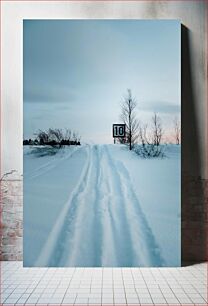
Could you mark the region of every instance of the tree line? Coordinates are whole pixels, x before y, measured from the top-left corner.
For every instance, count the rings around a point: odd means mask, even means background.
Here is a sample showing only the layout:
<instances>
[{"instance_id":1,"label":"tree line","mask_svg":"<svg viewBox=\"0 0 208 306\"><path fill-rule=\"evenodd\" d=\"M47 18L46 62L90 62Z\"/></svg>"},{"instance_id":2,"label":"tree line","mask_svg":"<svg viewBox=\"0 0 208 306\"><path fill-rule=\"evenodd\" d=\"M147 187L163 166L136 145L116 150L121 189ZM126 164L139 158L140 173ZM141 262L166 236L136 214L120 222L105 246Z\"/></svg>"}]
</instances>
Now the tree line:
<instances>
[{"instance_id":1,"label":"tree line","mask_svg":"<svg viewBox=\"0 0 208 306\"><path fill-rule=\"evenodd\" d=\"M81 145L81 138L78 132L72 131L68 129L63 130L58 128L54 129L53 128L49 128L49 129L44 131L42 130L38 130L34 135L36 136L34 140L30 139L24 139L23 141L23 145L48 145L56 147L61 147L67 145Z\"/></svg>"},{"instance_id":2,"label":"tree line","mask_svg":"<svg viewBox=\"0 0 208 306\"><path fill-rule=\"evenodd\" d=\"M138 154L144 157L156 157L164 155L163 148L161 144L164 134L164 130L162 125L162 121L159 115L156 113L153 114L152 119L150 125L149 125L138 120L136 111L137 105L136 98L132 97L132 93L130 89L128 89L127 94L124 98L121 104L121 111L120 118L122 122L126 125L126 138L119 138L119 142L122 143L127 144L130 150L134 149ZM179 145L180 143L181 130L179 118L175 117L173 121L173 137L175 141L175 144ZM134 146L139 142L140 146Z\"/></svg>"}]
</instances>

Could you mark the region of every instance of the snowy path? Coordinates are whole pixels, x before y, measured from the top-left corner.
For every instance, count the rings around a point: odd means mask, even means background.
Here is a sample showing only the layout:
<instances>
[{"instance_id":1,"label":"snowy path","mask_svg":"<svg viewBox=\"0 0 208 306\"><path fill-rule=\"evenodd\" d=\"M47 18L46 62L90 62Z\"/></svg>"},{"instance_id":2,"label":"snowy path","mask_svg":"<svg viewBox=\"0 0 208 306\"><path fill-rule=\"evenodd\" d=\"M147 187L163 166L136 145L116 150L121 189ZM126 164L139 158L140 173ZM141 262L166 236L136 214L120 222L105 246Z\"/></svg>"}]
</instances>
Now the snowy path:
<instances>
[{"instance_id":1,"label":"snowy path","mask_svg":"<svg viewBox=\"0 0 208 306\"><path fill-rule=\"evenodd\" d=\"M163 260L160 254L159 248L150 228L142 211L138 200L132 186L129 173L122 162L115 159L109 149L109 145L91 145L83 148L87 153L87 160L78 184L71 194L69 199L61 212L44 248L41 253L36 263L37 265L60 266L159 266L163 265Z\"/></svg>"}]
</instances>

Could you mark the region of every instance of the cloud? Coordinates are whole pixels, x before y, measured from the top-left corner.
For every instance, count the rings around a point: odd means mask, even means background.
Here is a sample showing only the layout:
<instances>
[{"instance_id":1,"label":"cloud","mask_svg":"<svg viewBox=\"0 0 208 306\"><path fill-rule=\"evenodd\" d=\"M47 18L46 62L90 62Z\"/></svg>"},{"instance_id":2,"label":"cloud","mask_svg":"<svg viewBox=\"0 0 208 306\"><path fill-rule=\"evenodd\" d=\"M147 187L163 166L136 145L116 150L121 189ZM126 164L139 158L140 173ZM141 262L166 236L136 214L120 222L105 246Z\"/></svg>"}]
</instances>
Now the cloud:
<instances>
[{"instance_id":1,"label":"cloud","mask_svg":"<svg viewBox=\"0 0 208 306\"><path fill-rule=\"evenodd\" d=\"M33 87L29 87L29 86L24 88L24 102L30 102L35 103L39 102L44 103L64 103L74 101L72 102L76 101L77 95L75 91L70 89L70 88L60 86L56 86L46 85L45 87L41 86L38 85L40 84L34 84Z\"/></svg>"},{"instance_id":2,"label":"cloud","mask_svg":"<svg viewBox=\"0 0 208 306\"><path fill-rule=\"evenodd\" d=\"M144 101L140 103L139 104L138 106L140 110L147 111L149 112L150 111L158 113L172 114L176 113L175 114L180 112L180 106L176 104L171 103L166 101Z\"/></svg>"}]
</instances>

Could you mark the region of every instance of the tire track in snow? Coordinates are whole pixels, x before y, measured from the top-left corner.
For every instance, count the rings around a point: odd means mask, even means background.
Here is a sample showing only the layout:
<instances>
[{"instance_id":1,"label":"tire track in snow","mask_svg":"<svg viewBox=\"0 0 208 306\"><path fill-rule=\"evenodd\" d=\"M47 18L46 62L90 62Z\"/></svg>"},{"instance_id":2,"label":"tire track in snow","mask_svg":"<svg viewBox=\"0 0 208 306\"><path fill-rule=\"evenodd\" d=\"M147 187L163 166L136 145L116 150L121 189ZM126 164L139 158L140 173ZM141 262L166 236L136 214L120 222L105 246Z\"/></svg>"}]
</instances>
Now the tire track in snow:
<instances>
[{"instance_id":1,"label":"tire track in snow","mask_svg":"<svg viewBox=\"0 0 208 306\"><path fill-rule=\"evenodd\" d=\"M103 240L107 242L106 243L103 248L103 266L107 266L112 265L111 256L109 259L109 254L112 254L115 259L113 266L132 266L133 248L133 243L127 217L126 218L125 203L124 204L125 199L120 182L120 179L113 164L107 149L107 145L103 145L102 149L105 162L102 162L104 169L103 181L105 181L108 189L106 194L108 206L108 214L109 212L108 220L104 221L109 225L111 229L111 233L105 232L106 238ZM109 235L113 241L112 241L110 247L108 243Z\"/></svg>"},{"instance_id":2,"label":"tire track in snow","mask_svg":"<svg viewBox=\"0 0 208 306\"><path fill-rule=\"evenodd\" d=\"M89 169L85 178L86 182L84 189L76 194L73 200L77 209L72 222L72 211L68 221L67 231L71 233L65 239L64 248L60 265L75 266L132 266L133 243L131 237L127 219L124 210L124 205L121 205L122 199L122 191L118 187L118 177L115 177L112 171L108 156L106 152L105 146L97 146L95 145L91 147ZM117 195L114 192L119 191Z\"/></svg>"},{"instance_id":3,"label":"tire track in snow","mask_svg":"<svg viewBox=\"0 0 208 306\"><path fill-rule=\"evenodd\" d=\"M118 262L119 254L117 254L115 246L116 237L115 234L116 233L113 219L112 208L111 201L112 203L112 197L108 174L106 171L109 167L105 152L103 149L103 146L99 146L100 154L99 153L100 167L100 174L97 185L97 194L99 194L99 202L98 202L102 212L100 222L103 230L102 231L103 235L102 240L103 244L101 258L102 266L117 266Z\"/></svg>"},{"instance_id":4,"label":"tire track in snow","mask_svg":"<svg viewBox=\"0 0 208 306\"><path fill-rule=\"evenodd\" d=\"M60 266L59 262L61 254L63 250L64 245L65 241L63 241L63 236L66 231L66 224L67 217L74 213L76 207L73 206L73 202L74 197L84 189L85 181L88 174L89 169L90 165L90 155L91 151L87 145L81 149L86 150L87 156L87 160L84 168L82 172L78 183L76 188L72 192L68 200L64 205L63 209L58 217L56 222L47 240L45 245L41 251L39 256L36 261L35 266Z\"/></svg>"},{"instance_id":5,"label":"tire track in snow","mask_svg":"<svg viewBox=\"0 0 208 306\"><path fill-rule=\"evenodd\" d=\"M74 218L73 222L68 222L68 230L71 234L66 238L67 244L66 252L66 256L64 256L64 261L67 266L101 266L101 258L102 250L101 252L102 242L102 230L100 221L101 219L101 213L99 205L99 194L98 190L97 185L100 175L100 168L99 147L95 145L90 147L90 156L88 172L85 178L85 187L81 193L77 193L74 198L73 201L77 208L76 214ZM67 249L71 251L69 253Z\"/></svg>"},{"instance_id":6,"label":"tire track in snow","mask_svg":"<svg viewBox=\"0 0 208 306\"><path fill-rule=\"evenodd\" d=\"M161 255L159 246L158 245L150 227L142 210L132 185L130 176L128 171L121 161L115 161L112 157L107 146L105 146L106 151L112 171L112 175L117 183L117 191L121 193L123 199L120 204L123 206L123 211L126 215L127 220L127 225L130 231L130 240L132 244L133 249L132 256L130 251L129 256L131 258L131 266L164 266L164 261Z\"/></svg>"},{"instance_id":7,"label":"tire track in snow","mask_svg":"<svg viewBox=\"0 0 208 306\"><path fill-rule=\"evenodd\" d=\"M59 217L47 242L37 261L37 265L60 266L145 266L151 265L161 266L163 262L156 242L151 230L141 209L137 198L132 186L129 173L123 164L112 157L107 145L98 146L94 145L86 148L88 155L85 167L82 172L81 177L77 186L72 193Z\"/></svg>"},{"instance_id":8,"label":"tire track in snow","mask_svg":"<svg viewBox=\"0 0 208 306\"><path fill-rule=\"evenodd\" d=\"M99 148L95 145L89 148L89 154L84 173L79 185L74 191L68 202L68 210L65 212L61 222L59 220L59 234L55 237L56 242L51 250L47 260L49 266L100 266L101 264L102 228L100 223L102 212L100 211L99 202L97 199L99 196L97 185L99 179L100 173Z\"/></svg>"}]
</instances>

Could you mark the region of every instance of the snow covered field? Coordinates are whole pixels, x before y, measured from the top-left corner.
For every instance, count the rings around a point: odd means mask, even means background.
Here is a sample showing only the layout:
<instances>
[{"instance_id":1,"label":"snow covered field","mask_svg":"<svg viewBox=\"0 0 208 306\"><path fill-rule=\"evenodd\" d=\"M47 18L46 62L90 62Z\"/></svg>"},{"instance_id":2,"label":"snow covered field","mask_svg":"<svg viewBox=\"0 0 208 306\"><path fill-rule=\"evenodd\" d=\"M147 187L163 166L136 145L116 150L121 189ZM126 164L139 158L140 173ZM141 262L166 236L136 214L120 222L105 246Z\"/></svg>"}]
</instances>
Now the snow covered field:
<instances>
[{"instance_id":1,"label":"snow covered field","mask_svg":"<svg viewBox=\"0 0 208 306\"><path fill-rule=\"evenodd\" d=\"M55 152L51 151L46 154L34 152L34 148L24 146L24 266L114 266L128 267L137 266L180 266L180 194L180 146L170 145L166 147L166 158L142 159L133 152L128 151L124 145L84 145L66 147Z\"/></svg>"}]
</instances>

